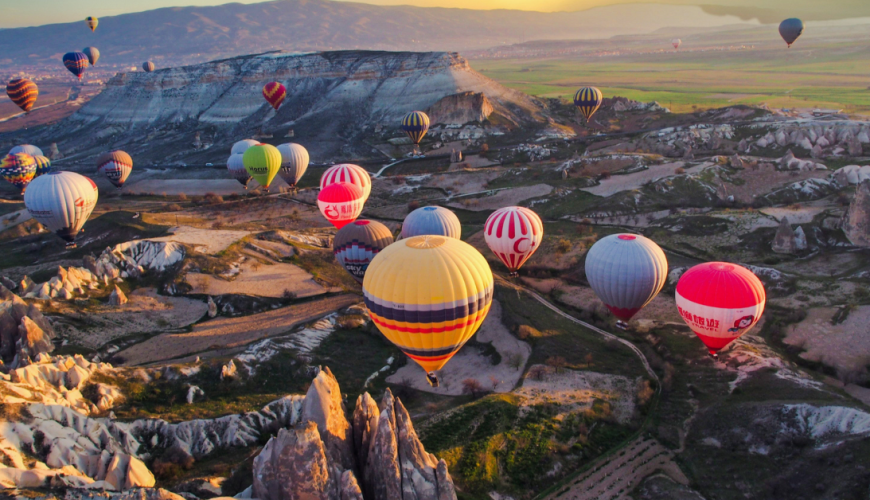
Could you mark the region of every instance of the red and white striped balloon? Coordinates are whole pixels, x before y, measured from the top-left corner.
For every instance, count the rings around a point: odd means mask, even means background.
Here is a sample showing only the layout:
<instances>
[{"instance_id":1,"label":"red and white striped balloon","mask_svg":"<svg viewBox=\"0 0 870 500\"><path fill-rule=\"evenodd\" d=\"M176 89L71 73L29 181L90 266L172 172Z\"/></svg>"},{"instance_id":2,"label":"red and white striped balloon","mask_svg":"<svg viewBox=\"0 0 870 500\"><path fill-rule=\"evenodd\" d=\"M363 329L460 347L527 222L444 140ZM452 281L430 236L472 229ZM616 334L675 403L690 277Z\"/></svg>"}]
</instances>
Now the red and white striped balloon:
<instances>
[{"instance_id":1,"label":"red and white striped balloon","mask_svg":"<svg viewBox=\"0 0 870 500\"><path fill-rule=\"evenodd\" d=\"M518 270L531 256L539 248L543 235L543 225L539 216L533 211L524 207L512 206L499 209L490 215L486 222L484 235L486 243L493 252L505 265L515 277Z\"/></svg>"},{"instance_id":2,"label":"red and white striped balloon","mask_svg":"<svg viewBox=\"0 0 870 500\"><path fill-rule=\"evenodd\" d=\"M358 218L363 209L365 201L362 190L357 186L353 184L345 182L339 182L341 183L331 184L321 190L318 196L317 203L320 210L326 219L338 229L340 229Z\"/></svg>"},{"instance_id":3,"label":"red and white striped balloon","mask_svg":"<svg viewBox=\"0 0 870 500\"><path fill-rule=\"evenodd\" d=\"M763 284L751 271L739 265L722 262L708 262L693 267L681 276L676 288L676 304L681 317L707 347L711 355L717 357L717 352L751 329L760 319L766 303L766 294Z\"/></svg>"},{"instance_id":4,"label":"red and white striped balloon","mask_svg":"<svg viewBox=\"0 0 870 500\"><path fill-rule=\"evenodd\" d=\"M371 179L369 173L360 166L352 164L338 164L327 169L321 177L320 184L321 191L331 184L344 182L353 184L357 186L363 191L364 199L368 199L371 191Z\"/></svg>"}]
</instances>

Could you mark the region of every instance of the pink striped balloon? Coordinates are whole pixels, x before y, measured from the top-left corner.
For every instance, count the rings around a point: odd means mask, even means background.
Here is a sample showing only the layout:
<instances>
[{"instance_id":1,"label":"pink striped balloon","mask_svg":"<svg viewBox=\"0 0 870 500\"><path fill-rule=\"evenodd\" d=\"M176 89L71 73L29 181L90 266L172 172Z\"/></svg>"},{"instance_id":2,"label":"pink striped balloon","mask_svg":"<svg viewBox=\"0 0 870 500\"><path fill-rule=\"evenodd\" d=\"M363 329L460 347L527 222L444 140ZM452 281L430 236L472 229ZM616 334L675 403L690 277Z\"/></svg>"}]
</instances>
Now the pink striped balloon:
<instances>
[{"instance_id":1,"label":"pink striped balloon","mask_svg":"<svg viewBox=\"0 0 870 500\"><path fill-rule=\"evenodd\" d=\"M338 164L327 169L321 177L320 184L321 190L332 184L344 182L356 185L363 191L364 199L369 197L371 190L371 179L367 171L358 165L350 164Z\"/></svg>"},{"instance_id":2,"label":"pink striped balloon","mask_svg":"<svg viewBox=\"0 0 870 500\"><path fill-rule=\"evenodd\" d=\"M490 215L486 222L484 235L486 243L496 256L505 264L512 276L516 276L518 270L531 256L539 248L543 235L543 225L539 216L533 211L524 207L512 206L499 209Z\"/></svg>"}]
</instances>

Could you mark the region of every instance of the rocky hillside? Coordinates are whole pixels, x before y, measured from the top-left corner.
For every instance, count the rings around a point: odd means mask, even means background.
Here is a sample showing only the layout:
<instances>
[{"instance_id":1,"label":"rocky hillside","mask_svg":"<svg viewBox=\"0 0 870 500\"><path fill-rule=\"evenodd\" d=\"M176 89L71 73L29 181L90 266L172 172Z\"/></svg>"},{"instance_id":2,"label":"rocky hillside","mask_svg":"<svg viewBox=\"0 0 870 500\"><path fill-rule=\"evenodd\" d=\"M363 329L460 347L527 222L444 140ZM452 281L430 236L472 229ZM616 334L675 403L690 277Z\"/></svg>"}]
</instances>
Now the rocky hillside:
<instances>
[{"instance_id":1,"label":"rocky hillside","mask_svg":"<svg viewBox=\"0 0 870 500\"><path fill-rule=\"evenodd\" d=\"M45 140L58 143L69 159L110 147L126 149L138 162L178 163L192 153L215 162L224 162L233 141L254 135L281 141L290 136L310 149L314 161L328 160L321 155L328 153L331 157L372 155L371 147L361 142L363 134L383 133L398 137L401 117L410 110L433 108L439 121L452 124L457 120L480 120L495 112L507 125L542 121L540 103L522 93L508 89L471 69L467 61L457 53L434 52L422 53L345 51L297 55L274 53L247 56L149 73L121 73L108 82L107 89L72 116L47 130ZM277 113L262 99L262 86L273 79L286 85L288 97Z\"/></svg>"}]
</instances>

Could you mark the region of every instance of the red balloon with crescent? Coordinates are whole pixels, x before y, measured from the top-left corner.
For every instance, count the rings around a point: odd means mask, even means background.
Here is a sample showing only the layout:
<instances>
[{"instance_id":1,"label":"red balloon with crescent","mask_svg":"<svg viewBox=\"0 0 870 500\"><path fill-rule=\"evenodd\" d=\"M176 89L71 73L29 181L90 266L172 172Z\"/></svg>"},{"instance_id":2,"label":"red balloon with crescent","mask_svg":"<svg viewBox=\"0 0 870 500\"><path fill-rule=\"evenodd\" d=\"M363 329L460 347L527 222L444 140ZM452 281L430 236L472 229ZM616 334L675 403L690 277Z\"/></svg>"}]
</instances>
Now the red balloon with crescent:
<instances>
[{"instance_id":1,"label":"red balloon with crescent","mask_svg":"<svg viewBox=\"0 0 870 500\"><path fill-rule=\"evenodd\" d=\"M263 89L263 95L268 103L277 111L283 102L286 96L286 90L285 86L278 82L270 82L265 85Z\"/></svg>"},{"instance_id":2,"label":"red balloon with crescent","mask_svg":"<svg viewBox=\"0 0 870 500\"><path fill-rule=\"evenodd\" d=\"M338 229L340 229L358 218L363 209L365 198L361 188L351 183L342 182L340 183L331 184L320 191L317 201L319 209L326 219Z\"/></svg>"},{"instance_id":3,"label":"red balloon with crescent","mask_svg":"<svg viewBox=\"0 0 870 500\"><path fill-rule=\"evenodd\" d=\"M692 267L681 276L676 288L676 303L680 316L706 346L712 356L716 357L718 352L751 329L760 319L766 303L766 294L763 284L750 270L738 265L724 262L708 262Z\"/></svg>"},{"instance_id":4,"label":"red balloon with crescent","mask_svg":"<svg viewBox=\"0 0 870 500\"><path fill-rule=\"evenodd\" d=\"M490 215L485 224L484 235L486 243L496 256L505 264L512 276L516 276L518 270L531 256L539 248L543 235L543 225L539 216L533 211L524 207L512 206L499 209Z\"/></svg>"}]
</instances>

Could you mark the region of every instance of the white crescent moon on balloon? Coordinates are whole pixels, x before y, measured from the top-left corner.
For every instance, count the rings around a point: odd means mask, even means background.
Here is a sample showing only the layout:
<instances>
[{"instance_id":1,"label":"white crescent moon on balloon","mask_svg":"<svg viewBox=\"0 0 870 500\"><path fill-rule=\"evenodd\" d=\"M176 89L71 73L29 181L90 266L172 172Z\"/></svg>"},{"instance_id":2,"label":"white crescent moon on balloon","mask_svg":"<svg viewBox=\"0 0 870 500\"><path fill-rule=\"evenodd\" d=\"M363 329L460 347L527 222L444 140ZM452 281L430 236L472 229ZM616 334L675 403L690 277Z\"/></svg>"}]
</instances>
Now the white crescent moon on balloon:
<instances>
[{"instance_id":1,"label":"white crescent moon on balloon","mask_svg":"<svg viewBox=\"0 0 870 500\"><path fill-rule=\"evenodd\" d=\"M513 246L514 253L518 253L522 254L526 253L527 250L520 250L519 247L521 242L529 240L528 238L521 238L517 240L516 240Z\"/></svg>"}]
</instances>

